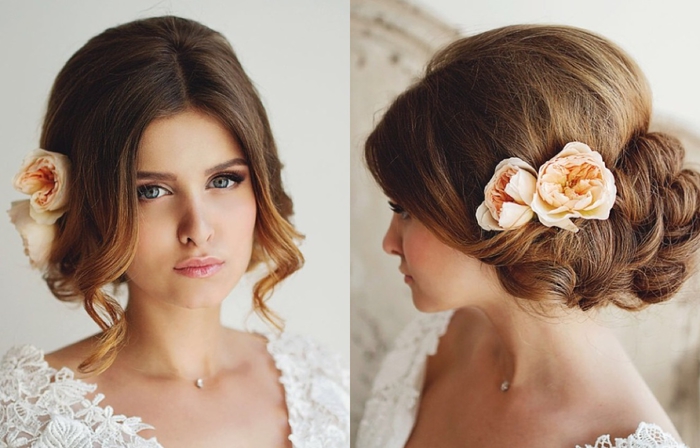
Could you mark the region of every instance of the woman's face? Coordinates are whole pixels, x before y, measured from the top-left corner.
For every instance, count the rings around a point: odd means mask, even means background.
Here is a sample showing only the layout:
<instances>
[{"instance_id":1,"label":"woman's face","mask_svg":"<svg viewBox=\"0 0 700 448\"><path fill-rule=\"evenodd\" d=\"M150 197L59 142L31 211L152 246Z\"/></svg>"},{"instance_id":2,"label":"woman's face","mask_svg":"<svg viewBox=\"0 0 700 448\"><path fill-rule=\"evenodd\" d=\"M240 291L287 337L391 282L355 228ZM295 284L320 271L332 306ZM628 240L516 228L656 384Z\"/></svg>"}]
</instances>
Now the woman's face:
<instances>
[{"instance_id":1,"label":"woman's face","mask_svg":"<svg viewBox=\"0 0 700 448\"><path fill-rule=\"evenodd\" d=\"M130 300L154 300L184 308L199 308L219 305L238 282L248 267L252 251L256 218L256 201L250 178L248 162L238 142L217 120L195 111L187 111L171 117L154 120L145 130L137 156L137 185L139 200L139 236L134 259L127 271Z\"/></svg>"},{"instance_id":2,"label":"woman's face","mask_svg":"<svg viewBox=\"0 0 700 448\"><path fill-rule=\"evenodd\" d=\"M498 297L503 294L492 266L487 265L443 243L425 226L418 220L410 216L398 206L391 204L395 212L383 241L383 250L389 254L399 256L400 260L399 270L404 276L404 281L411 289L414 304L420 311L433 312L454 309Z\"/></svg>"}]
</instances>

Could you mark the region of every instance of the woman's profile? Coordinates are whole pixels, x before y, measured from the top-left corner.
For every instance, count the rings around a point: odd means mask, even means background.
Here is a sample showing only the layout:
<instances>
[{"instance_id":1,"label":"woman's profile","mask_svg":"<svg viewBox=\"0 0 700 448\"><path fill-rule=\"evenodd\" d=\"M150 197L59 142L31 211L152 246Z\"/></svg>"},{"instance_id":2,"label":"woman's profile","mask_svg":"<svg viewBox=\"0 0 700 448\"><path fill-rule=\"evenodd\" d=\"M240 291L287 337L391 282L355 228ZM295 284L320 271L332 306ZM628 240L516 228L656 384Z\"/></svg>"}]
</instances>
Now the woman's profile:
<instances>
[{"instance_id":1,"label":"woman's profile","mask_svg":"<svg viewBox=\"0 0 700 448\"><path fill-rule=\"evenodd\" d=\"M504 27L457 40L434 56L422 77L392 103L366 141L364 156L370 171L386 195L394 214L383 242L384 251L399 258L399 270L410 289L415 307L427 313L406 327L380 367L358 431L357 447L482 446L683 447L674 426L611 332L596 322L595 311L610 305L632 311L670 299L694 270L693 261L700 242L700 173L683 167L684 149L674 136L649 131L652 95L642 72L629 56L601 36L573 27L524 25Z\"/></svg>"},{"instance_id":2,"label":"woman's profile","mask_svg":"<svg viewBox=\"0 0 700 448\"><path fill-rule=\"evenodd\" d=\"M227 40L221 34L191 20L168 16L139 20L109 29L93 38L71 57L54 81L38 149L29 154L13 183L31 199L11 204L10 217L21 234L32 265L40 270L52 293L61 300L80 302L102 332L47 355L34 346L15 347L6 353L0 365L0 441L9 446L167 446L347 446L348 440L347 378L336 357L305 337L278 332L267 335L231 330L220 325L221 303L245 273L261 265L265 273L253 288L253 310L281 329L281 320L265 305L274 287L301 267L304 260L296 244L301 235L290 222L294 205L282 185L280 160L264 106ZM128 306L124 309L110 292L110 286L124 284L128 292Z\"/></svg>"}]
</instances>

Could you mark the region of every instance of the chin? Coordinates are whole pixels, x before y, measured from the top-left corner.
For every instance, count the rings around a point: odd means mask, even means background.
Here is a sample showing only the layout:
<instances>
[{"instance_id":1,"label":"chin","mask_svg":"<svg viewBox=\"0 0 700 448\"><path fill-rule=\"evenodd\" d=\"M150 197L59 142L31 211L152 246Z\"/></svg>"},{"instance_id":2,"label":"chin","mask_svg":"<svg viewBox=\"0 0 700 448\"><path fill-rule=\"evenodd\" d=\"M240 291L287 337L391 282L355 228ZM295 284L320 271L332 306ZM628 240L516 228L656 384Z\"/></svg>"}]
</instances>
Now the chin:
<instances>
[{"instance_id":1,"label":"chin","mask_svg":"<svg viewBox=\"0 0 700 448\"><path fill-rule=\"evenodd\" d=\"M413 294L413 303L415 308L419 311L425 313L432 313L444 311L451 309L452 308L443 303Z\"/></svg>"},{"instance_id":2,"label":"chin","mask_svg":"<svg viewBox=\"0 0 700 448\"><path fill-rule=\"evenodd\" d=\"M414 289L412 292L412 298L414 306L418 311L425 313L434 313L457 309L469 305L462 300L456 299L457 297L461 297L453 291L449 292L442 291L434 294L424 294L421 290ZM444 297L452 297L452 300L445 300Z\"/></svg>"},{"instance_id":3,"label":"chin","mask_svg":"<svg viewBox=\"0 0 700 448\"><path fill-rule=\"evenodd\" d=\"M194 310L213 308L221 306L222 303L225 297L223 298L216 298L209 299L200 297L195 299L183 299L177 301L173 304L179 307L187 309Z\"/></svg>"},{"instance_id":4,"label":"chin","mask_svg":"<svg viewBox=\"0 0 700 448\"><path fill-rule=\"evenodd\" d=\"M183 308L195 310L196 309L204 309L208 308L219 307L229 294L231 290L220 288L213 289L205 288L192 288L187 290L180 290L170 296L173 299L169 300L173 305Z\"/></svg>"}]
</instances>

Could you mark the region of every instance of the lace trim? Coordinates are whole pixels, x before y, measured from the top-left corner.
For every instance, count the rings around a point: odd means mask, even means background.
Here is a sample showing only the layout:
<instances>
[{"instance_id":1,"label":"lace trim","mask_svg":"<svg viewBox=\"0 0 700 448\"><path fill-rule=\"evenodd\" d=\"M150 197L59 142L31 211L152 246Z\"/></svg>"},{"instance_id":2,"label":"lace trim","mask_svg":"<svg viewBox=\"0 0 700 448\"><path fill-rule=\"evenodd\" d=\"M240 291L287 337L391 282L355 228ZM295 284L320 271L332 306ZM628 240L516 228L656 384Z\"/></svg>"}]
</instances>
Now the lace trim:
<instances>
[{"instance_id":1,"label":"lace trim","mask_svg":"<svg viewBox=\"0 0 700 448\"><path fill-rule=\"evenodd\" d=\"M437 352L440 338L444 335L454 312L450 311L421 315L407 326L396 339L395 346L383 361L373 384L371 398L367 401L363 417L358 430L357 446L363 448L399 448L404 446L412 430L417 411L424 378L427 357L433 355Z\"/></svg>"},{"instance_id":2,"label":"lace trim","mask_svg":"<svg viewBox=\"0 0 700 448\"><path fill-rule=\"evenodd\" d=\"M676 441L672 436L665 432L658 426L654 424L640 423L634 434L624 439L616 438L614 443L610 441L610 436L606 435L599 437L594 445L585 445L585 447L578 446L575 448L687 448L687 446Z\"/></svg>"},{"instance_id":3,"label":"lace trim","mask_svg":"<svg viewBox=\"0 0 700 448\"><path fill-rule=\"evenodd\" d=\"M98 404L104 399L104 394L98 394L91 400L86 396L96 391L96 386L74 378L74 372L66 368L58 370L51 368L44 359L43 352L35 347L27 345L10 349L0 362L0 446L44 448L54 447L87 448L106 446L136 448L162 448L155 437L147 440L136 434L143 429L154 429L149 425L142 423L140 418L114 414L110 405L103 408Z\"/></svg>"},{"instance_id":4,"label":"lace trim","mask_svg":"<svg viewBox=\"0 0 700 448\"><path fill-rule=\"evenodd\" d=\"M350 424L349 401L349 373L347 369L342 369L339 356L323 349L309 338L285 333L278 337L269 337L268 350L273 356L276 366L281 373L280 382L285 388L291 433L289 439L295 448L344 448L349 446L349 428Z\"/></svg>"}]
</instances>

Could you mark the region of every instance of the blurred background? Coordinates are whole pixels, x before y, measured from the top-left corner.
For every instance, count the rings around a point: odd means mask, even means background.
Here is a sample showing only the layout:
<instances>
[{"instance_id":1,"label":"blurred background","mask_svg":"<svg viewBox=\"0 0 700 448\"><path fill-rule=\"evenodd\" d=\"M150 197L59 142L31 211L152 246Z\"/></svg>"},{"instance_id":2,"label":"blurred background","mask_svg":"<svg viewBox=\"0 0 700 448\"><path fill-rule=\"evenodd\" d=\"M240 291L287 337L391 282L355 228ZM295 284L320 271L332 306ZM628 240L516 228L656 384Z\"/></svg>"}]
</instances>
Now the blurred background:
<instances>
[{"instance_id":1,"label":"blurred background","mask_svg":"<svg viewBox=\"0 0 700 448\"><path fill-rule=\"evenodd\" d=\"M297 0L290 2L283 0L190 1L180 0L122 0L118 2L70 0L59 2L4 0L0 4L0 134L3 144L0 153L0 209L8 210L12 201L26 198L12 189L12 179L26 154L37 147L42 119L53 80L68 58L90 38L110 27L140 18L171 14L193 19L223 34L231 43L244 68L257 87L268 112L283 164L283 180L295 203L295 225L307 236L301 246L307 265L279 287L268 304L287 321L287 330L310 335L349 359L349 174L348 170L349 100L349 4L347 0ZM3 305L0 314L0 354L15 344L31 343L49 352L99 330L83 310L54 300L38 273L30 268L19 236L7 218L0 219L0 277ZM246 319L251 307L251 288L254 278L244 279L224 305L223 321L232 327L270 330L254 316Z\"/></svg>"},{"instance_id":2,"label":"blurred background","mask_svg":"<svg viewBox=\"0 0 700 448\"><path fill-rule=\"evenodd\" d=\"M364 168L361 157L364 140L393 98L421 75L426 63L435 51L459 36L475 34L492 28L519 23L544 23L574 25L599 33L621 46L638 62L648 79L654 95L654 127L673 133L686 143L689 163L700 163L700 139L695 135L700 126L697 106L700 102L700 90L696 80L700 65L696 56L700 48L700 31L686 1L641 2L630 0L577 2L546 0L494 0L483 2L456 0L351 0L351 297L352 429L354 434L379 363L399 331L416 315L408 289L397 271L398 259L382 253L381 241L391 216L386 200ZM654 306L638 314L609 310L601 320L616 331L642 374L671 417L688 447L700 445L700 419L699 402L700 316L698 304L699 281L695 277L679 295L668 303Z\"/></svg>"}]
</instances>

